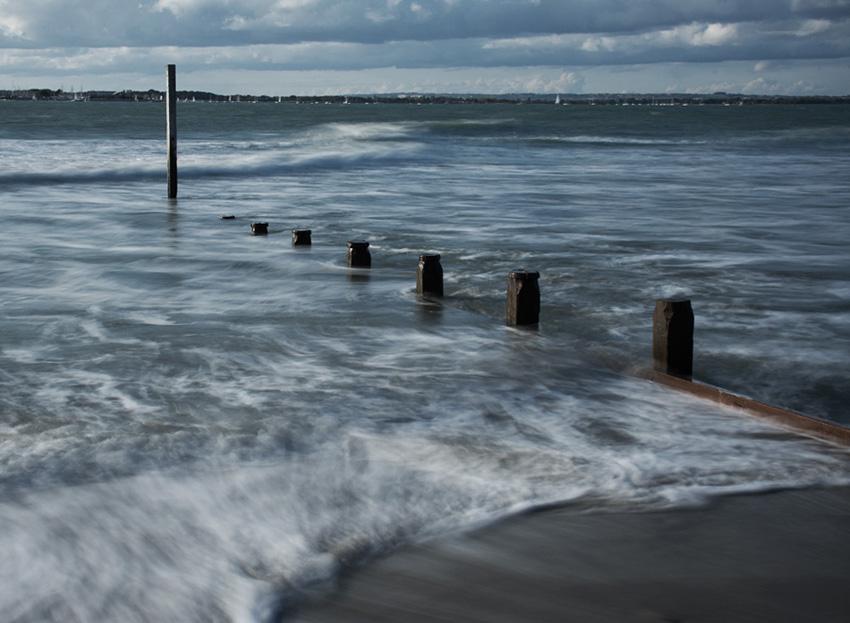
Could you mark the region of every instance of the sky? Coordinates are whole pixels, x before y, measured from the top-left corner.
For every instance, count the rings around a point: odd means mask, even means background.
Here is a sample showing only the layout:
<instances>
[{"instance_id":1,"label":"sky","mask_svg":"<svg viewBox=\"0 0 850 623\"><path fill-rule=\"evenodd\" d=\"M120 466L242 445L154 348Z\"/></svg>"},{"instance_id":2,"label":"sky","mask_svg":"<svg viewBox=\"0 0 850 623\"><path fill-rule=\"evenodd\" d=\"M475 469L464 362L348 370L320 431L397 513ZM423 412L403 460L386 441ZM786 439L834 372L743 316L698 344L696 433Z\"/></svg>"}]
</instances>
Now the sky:
<instances>
[{"instance_id":1,"label":"sky","mask_svg":"<svg viewBox=\"0 0 850 623\"><path fill-rule=\"evenodd\" d=\"M733 93L783 95L850 95L850 0L0 0L0 89L131 90L165 89L166 64L177 64L177 89L271 96L394 93Z\"/></svg>"}]
</instances>

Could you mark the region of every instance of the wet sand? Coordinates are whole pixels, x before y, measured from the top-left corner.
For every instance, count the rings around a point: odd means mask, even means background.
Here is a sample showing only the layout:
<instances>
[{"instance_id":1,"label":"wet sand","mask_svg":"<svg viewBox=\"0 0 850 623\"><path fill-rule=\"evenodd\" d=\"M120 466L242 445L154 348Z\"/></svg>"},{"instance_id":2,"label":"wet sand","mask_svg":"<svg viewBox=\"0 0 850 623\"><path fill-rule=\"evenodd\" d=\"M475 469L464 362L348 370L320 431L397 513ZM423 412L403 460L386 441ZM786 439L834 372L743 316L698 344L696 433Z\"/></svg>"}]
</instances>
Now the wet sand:
<instances>
[{"instance_id":1,"label":"wet sand","mask_svg":"<svg viewBox=\"0 0 850 623\"><path fill-rule=\"evenodd\" d=\"M454 537L377 560L343 577L337 592L303 606L288 619L302 623L373 622L670 622L762 622L845 623L850 620L850 487L723 497L702 508L651 513L590 513L564 508L528 514L471 534Z\"/></svg>"}]
</instances>

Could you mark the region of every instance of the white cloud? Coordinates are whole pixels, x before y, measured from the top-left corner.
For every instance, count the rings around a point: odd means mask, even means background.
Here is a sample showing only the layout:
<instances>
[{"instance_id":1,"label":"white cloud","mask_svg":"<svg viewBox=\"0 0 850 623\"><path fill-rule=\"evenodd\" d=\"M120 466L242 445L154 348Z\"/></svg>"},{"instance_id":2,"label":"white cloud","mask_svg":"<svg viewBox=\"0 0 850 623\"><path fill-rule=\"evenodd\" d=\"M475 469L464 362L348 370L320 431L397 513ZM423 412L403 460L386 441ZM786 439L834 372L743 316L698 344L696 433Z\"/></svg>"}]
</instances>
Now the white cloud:
<instances>
[{"instance_id":1,"label":"white cloud","mask_svg":"<svg viewBox=\"0 0 850 623\"><path fill-rule=\"evenodd\" d=\"M695 35L693 41L694 45L722 45L735 42L738 32L738 27L734 24L726 24L714 23L706 26L703 31Z\"/></svg>"},{"instance_id":2,"label":"white cloud","mask_svg":"<svg viewBox=\"0 0 850 623\"><path fill-rule=\"evenodd\" d=\"M18 39L24 39L26 35L25 22L21 19L12 15L0 15L0 35L11 38Z\"/></svg>"},{"instance_id":3,"label":"white cloud","mask_svg":"<svg viewBox=\"0 0 850 623\"><path fill-rule=\"evenodd\" d=\"M677 26L673 28L646 35L644 39L648 41L656 40L663 45L711 46L716 46L733 43L738 36L738 26L733 24L710 23L712 24L691 23Z\"/></svg>"},{"instance_id":4,"label":"white cloud","mask_svg":"<svg viewBox=\"0 0 850 623\"><path fill-rule=\"evenodd\" d=\"M747 83L741 90L742 93L749 94L758 94L771 93L776 91L778 84L776 81L769 80L763 77L760 77Z\"/></svg>"},{"instance_id":5,"label":"white cloud","mask_svg":"<svg viewBox=\"0 0 850 623\"><path fill-rule=\"evenodd\" d=\"M800 37L804 37L816 34L825 31L831 26L831 22L829 20L817 19L811 19L804 21L796 32L796 35Z\"/></svg>"},{"instance_id":6,"label":"white cloud","mask_svg":"<svg viewBox=\"0 0 850 623\"><path fill-rule=\"evenodd\" d=\"M153 5L153 9L160 12L167 11L178 17L197 11L201 7L209 4L209 0L159 0ZM217 4L226 4L223 1Z\"/></svg>"},{"instance_id":7,"label":"white cloud","mask_svg":"<svg viewBox=\"0 0 850 623\"><path fill-rule=\"evenodd\" d=\"M791 92L799 94L809 94L814 93L815 90L811 82L800 80L791 86Z\"/></svg>"},{"instance_id":8,"label":"white cloud","mask_svg":"<svg viewBox=\"0 0 850 623\"><path fill-rule=\"evenodd\" d=\"M617 46L617 41L614 37L602 36L594 36L586 39L581 45L581 50L588 52L596 52L605 51L610 52L615 50Z\"/></svg>"}]
</instances>

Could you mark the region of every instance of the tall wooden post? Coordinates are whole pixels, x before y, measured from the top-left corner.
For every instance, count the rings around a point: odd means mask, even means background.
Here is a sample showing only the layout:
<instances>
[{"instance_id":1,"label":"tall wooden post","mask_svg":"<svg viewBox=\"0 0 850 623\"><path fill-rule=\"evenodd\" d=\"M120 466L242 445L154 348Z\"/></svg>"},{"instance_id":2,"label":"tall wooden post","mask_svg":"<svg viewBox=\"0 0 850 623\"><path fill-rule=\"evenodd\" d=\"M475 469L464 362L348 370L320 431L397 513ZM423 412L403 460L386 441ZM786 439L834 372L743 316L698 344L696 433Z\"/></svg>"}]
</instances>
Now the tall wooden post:
<instances>
[{"instance_id":1,"label":"tall wooden post","mask_svg":"<svg viewBox=\"0 0 850 623\"><path fill-rule=\"evenodd\" d=\"M653 357L655 370L669 374L686 378L691 378L693 366L693 343L694 317L690 300L674 298L657 300L653 321Z\"/></svg>"},{"instance_id":2,"label":"tall wooden post","mask_svg":"<svg viewBox=\"0 0 850 623\"><path fill-rule=\"evenodd\" d=\"M539 271L517 270L510 273L507 293L506 318L508 325L532 325L539 323L540 301L540 294L538 285Z\"/></svg>"},{"instance_id":3,"label":"tall wooden post","mask_svg":"<svg viewBox=\"0 0 850 623\"><path fill-rule=\"evenodd\" d=\"M170 63L167 67L167 86L166 105L167 127L167 174L168 198L172 199L177 197L178 178L177 175L177 126L176 103L176 66Z\"/></svg>"}]
</instances>

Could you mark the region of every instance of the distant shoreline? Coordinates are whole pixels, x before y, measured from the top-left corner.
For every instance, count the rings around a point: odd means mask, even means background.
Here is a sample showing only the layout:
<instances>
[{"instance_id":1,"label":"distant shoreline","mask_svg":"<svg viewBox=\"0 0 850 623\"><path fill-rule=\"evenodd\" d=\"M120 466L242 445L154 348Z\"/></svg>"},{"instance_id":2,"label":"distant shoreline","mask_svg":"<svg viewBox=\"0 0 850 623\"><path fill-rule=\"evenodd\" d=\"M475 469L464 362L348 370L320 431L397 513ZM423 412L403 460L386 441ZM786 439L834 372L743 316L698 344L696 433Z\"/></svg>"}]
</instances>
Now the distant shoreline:
<instances>
[{"instance_id":1,"label":"distant shoreline","mask_svg":"<svg viewBox=\"0 0 850 623\"><path fill-rule=\"evenodd\" d=\"M198 91L177 91L177 97L180 102L211 103L227 103L366 104L473 104L590 105L651 106L724 105L775 105L850 104L850 96L783 96L734 94L721 92L710 94L507 94L500 95L484 94L422 94L412 93L337 95L312 96L304 95L277 96L236 94L227 95ZM164 91L146 90L65 92L46 89L0 91L0 100L69 101L164 102Z\"/></svg>"}]
</instances>

